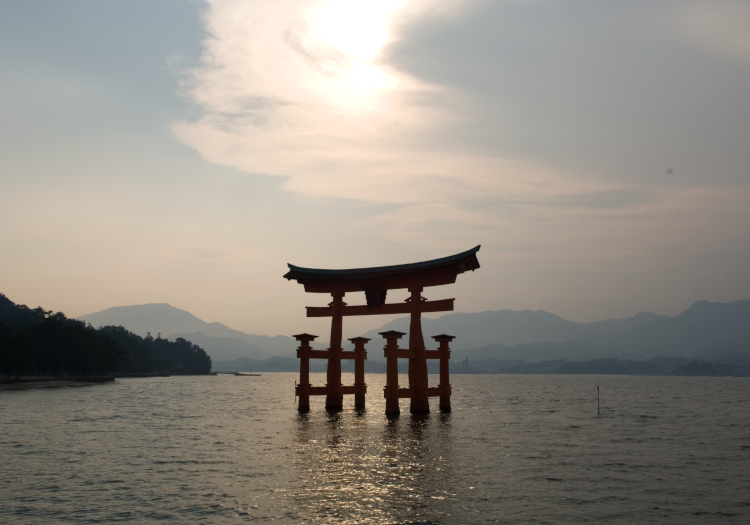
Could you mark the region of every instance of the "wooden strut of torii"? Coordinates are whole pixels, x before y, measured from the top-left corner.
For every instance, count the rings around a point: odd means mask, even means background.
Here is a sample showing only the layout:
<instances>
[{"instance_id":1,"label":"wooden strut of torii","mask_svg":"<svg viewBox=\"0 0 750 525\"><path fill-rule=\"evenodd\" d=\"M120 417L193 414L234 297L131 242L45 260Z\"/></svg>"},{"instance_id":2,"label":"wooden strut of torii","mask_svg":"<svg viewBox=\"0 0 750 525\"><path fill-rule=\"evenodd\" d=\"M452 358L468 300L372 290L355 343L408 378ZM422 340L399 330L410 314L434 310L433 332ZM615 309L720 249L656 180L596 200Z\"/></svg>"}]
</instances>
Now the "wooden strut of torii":
<instances>
[{"instance_id":1,"label":"wooden strut of torii","mask_svg":"<svg viewBox=\"0 0 750 525\"><path fill-rule=\"evenodd\" d=\"M421 313L453 311L454 299L429 301L421 295L423 288L455 283L458 274L481 267L476 255L481 246L455 255L434 260L402 265L355 269L332 270L303 268L289 264L289 270L284 277L302 284L306 292L331 294L333 301L326 307L307 307L307 317L332 317L330 344L329 350L313 350L310 344L317 336L304 333L293 336L301 343L297 354L300 361L300 382L297 388L300 412L309 411L309 396L314 395L326 395L326 408L335 410L343 408L343 395L355 394L355 408L365 408L364 360L368 357L364 346L370 339L360 337L349 339L355 346L354 351L342 351L342 320L344 316L391 314L411 314L408 349L398 348L398 341L405 333L393 331L380 333L386 339L385 354L387 361L387 383L384 390L387 414L399 414L399 398L409 398L411 413L429 413L429 397L440 396L440 411L450 411L449 344L455 337L443 334L432 337L440 344L437 350L426 350L421 325ZM327 386L313 387L309 380L309 358L328 359ZM341 359L353 359L355 363L355 384L347 387L341 384ZM435 388L428 387L427 359L440 359L440 385ZM398 388L398 358L409 358L409 388ZM386 303L387 291L392 289L407 289L412 295L402 303ZM343 302L346 292L363 292L366 297L366 305L350 306Z\"/></svg>"}]
</instances>

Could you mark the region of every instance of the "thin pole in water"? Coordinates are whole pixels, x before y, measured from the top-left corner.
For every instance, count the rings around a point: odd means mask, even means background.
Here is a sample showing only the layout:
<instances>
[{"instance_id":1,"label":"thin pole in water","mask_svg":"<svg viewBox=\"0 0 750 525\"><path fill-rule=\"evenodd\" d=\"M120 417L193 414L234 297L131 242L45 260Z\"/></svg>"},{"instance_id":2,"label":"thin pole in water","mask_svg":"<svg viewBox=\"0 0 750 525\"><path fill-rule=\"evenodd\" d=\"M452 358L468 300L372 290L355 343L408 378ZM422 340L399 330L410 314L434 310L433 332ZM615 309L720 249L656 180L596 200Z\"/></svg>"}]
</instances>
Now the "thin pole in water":
<instances>
[{"instance_id":1,"label":"thin pole in water","mask_svg":"<svg viewBox=\"0 0 750 525\"><path fill-rule=\"evenodd\" d=\"M596 386L597 390L597 414L600 415L600 404L599 389L599 385Z\"/></svg>"}]
</instances>

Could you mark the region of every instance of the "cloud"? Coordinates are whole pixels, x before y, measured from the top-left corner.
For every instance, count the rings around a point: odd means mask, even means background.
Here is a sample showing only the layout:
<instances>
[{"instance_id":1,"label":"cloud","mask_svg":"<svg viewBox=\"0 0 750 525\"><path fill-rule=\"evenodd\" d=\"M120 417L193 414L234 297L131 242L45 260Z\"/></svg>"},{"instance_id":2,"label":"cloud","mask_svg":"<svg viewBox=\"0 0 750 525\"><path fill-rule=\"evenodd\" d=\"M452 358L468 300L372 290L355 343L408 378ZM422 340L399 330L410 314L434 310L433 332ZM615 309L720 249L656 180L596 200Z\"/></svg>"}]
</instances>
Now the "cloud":
<instances>
[{"instance_id":1,"label":"cloud","mask_svg":"<svg viewBox=\"0 0 750 525\"><path fill-rule=\"evenodd\" d=\"M525 160L479 155L458 149L437 148L430 143L435 130L463 126L461 108L470 103L458 92L418 80L382 61L381 50L398 37L397 29L416 16L454 16L462 2L452 2L452 11L440 10L443 3L426 0L378 2L305 1L245 2L233 0L211 0L205 18L208 34L201 66L191 71L184 90L201 111L199 119L175 123L174 130L179 139L199 151L207 160L251 173L286 177L284 188L301 194L385 203L451 202L457 194L467 198L489 192L513 200L527 200L542 194L575 191L570 182L560 180L548 169Z\"/></svg>"},{"instance_id":2,"label":"cloud","mask_svg":"<svg viewBox=\"0 0 750 525\"><path fill-rule=\"evenodd\" d=\"M513 247L528 254L540 245L563 252L619 254L631 261L644 251L693 241L697 218L726 201L742 210L747 197L745 189L716 189L696 175L691 184L673 183L679 175L664 176L673 156L695 148L679 143L685 130L703 129L701 140L712 135L690 120L704 117L687 113L670 87L680 88L683 77L657 88L653 80L667 76L657 58L666 41L642 37L634 27L636 17L613 16L626 7L597 6L596 17L608 29L592 30L597 25L567 15L557 27L538 27L539 20L552 24L544 9L563 9L554 2L506 2L510 11L495 3L451 2L449 11L437 0L358 2L339 0L280 0L265 2L210 0L204 16L208 34L200 66L190 71L183 91L198 109L198 118L174 123L175 135L210 161L249 173L283 177L285 190L309 197L344 199L385 206L384 211L353 221L351 226L366 235L383 236L398 244L426 245L435 242L460 248L490 238L496 246ZM431 63L446 71L463 71L456 64L488 83L482 91L465 89L461 81L443 82L411 74L403 56L414 27L461 25L466 11L487 35L498 33L492 22L480 16L485 7L504 27L503 38L450 48L463 56L434 56ZM464 138L491 135L510 137L517 128L530 140L524 148L476 147ZM533 154L543 142L580 163L556 163L553 157ZM418 66L427 62L423 54L446 50L425 44L412 57ZM497 111L504 108L535 108L534 116ZM658 129L652 116L664 106L673 111L660 116ZM550 43L538 38L540 32L556 35ZM626 54L612 59L611 51L626 47ZM601 163L586 167L588 158L607 158ZM462 42L467 40L472 28L461 27ZM510 85L517 87L512 97L501 98ZM710 234L695 245L711 246ZM641 15L648 6L640 2L634 12ZM533 49L537 60L520 60ZM516 24L507 14L523 18L524 24ZM681 145L665 153L664 143ZM399 68L388 61L399 55ZM690 18L690 10L674 11Z\"/></svg>"}]
</instances>

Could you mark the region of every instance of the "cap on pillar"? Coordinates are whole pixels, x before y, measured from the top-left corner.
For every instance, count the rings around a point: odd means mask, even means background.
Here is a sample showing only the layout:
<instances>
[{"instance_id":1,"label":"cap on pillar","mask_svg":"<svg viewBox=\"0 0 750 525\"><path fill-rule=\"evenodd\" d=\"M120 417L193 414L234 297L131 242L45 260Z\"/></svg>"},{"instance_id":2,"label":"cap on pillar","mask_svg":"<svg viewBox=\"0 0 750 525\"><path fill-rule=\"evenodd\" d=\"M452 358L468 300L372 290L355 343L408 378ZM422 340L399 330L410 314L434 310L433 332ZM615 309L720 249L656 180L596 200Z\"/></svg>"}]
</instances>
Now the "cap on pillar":
<instances>
[{"instance_id":1,"label":"cap on pillar","mask_svg":"<svg viewBox=\"0 0 750 525\"><path fill-rule=\"evenodd\" d=\"M388 331L379 333L383 338L389 339L393 338L397 339L402 337L407 334L405 333L392 330Z\"/></svg>"},{"instance_id":2,"label":"cap on pillar","mask_svg":"<svg viewBox=\"0 0 750 525\"><path fill-rule=\"evenodd\" d=\"M441 335L432 336L433 339L438 342L445 341L449 342L456 338L456 336L453 336L445 334L439 334Z\"/></svg>"},{"instance_id":3,"label":"cap on pillar","mask_svg":"<svg viewBox=\"0 0 750 525\"><path fill-rule=\"evenodd\" d=\"M293 337L298 341L312 341L319 336L305 333L301 334L294 335L291 337Z\"/></svg>"},{"instance_id":4,"label":"cap on pillar","mask_svg":"<svg viewBox=\"0 0 750 525\"><path fill-rule=\"evenodd\" d=\"M357 337L353 338L347 339L353 343L361 342L365 343L371 340L371 339L363 337Z\"/></svg>"}]
</instances>

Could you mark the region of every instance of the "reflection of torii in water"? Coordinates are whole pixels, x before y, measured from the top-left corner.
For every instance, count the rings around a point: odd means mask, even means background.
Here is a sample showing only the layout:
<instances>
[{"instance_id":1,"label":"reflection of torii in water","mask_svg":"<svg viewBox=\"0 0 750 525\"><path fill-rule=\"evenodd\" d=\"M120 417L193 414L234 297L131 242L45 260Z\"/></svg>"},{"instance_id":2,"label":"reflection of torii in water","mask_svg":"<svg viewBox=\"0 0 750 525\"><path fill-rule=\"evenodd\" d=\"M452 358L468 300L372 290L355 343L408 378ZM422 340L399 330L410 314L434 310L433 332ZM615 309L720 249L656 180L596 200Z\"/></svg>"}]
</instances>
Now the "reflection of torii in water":
<instances>
[{"instance_id":1,"label":"reflection of torii in water","mask_svg":"<svg viewBox=\"0 0 750 525\"><path fill-rule=\"evenodd\" d=\"M389 314L411 314L408 350L398 348L398 339L406 334L393 331L380 333L388 341L385 350L387 360L386 413L399 414L398 398L411 398L410 412L415 413L429 413L428 397L440 396L440 410L450 411L449 360L450 356L449 343L454 337L446 335L432 336L440 345L439 350L426 350L421 327L421 313L452 311L454 299L430 301L420 295L424 288L454 283L458 274L481 267L476 255L481 246L449 257L411 264L369 268L337 270L300 268L289 264L289 272L283 276L289 280L294 279L304 286L306 292L331 294L333 301L326 307L307 307L307 317L332 317L330 344L329 350L313 350L309 343L318 336L303 334L293 336L302 343L298 350L300 361L300 383L297 389L300 411L309 411L309 395L326 395L326 409L342 409L344 394L355 394L355 406L364 408L364 366L366 338L352 338L356 350L344 352L342 348L342 316ZM309 383L309 358L328 358L327 385L323 387L312 387ZM341 358L355 359L355 386L341 385ZM436 388L428 388L427 359L440 359L440 385ZM398 388L397 358L409 358L409 388ZM411 295L404 303L386 304L386 297L388 289L408 289ZM350 306L343 302L344 293L365 291L367 305Z\"/></svg>"}]
</instances>

